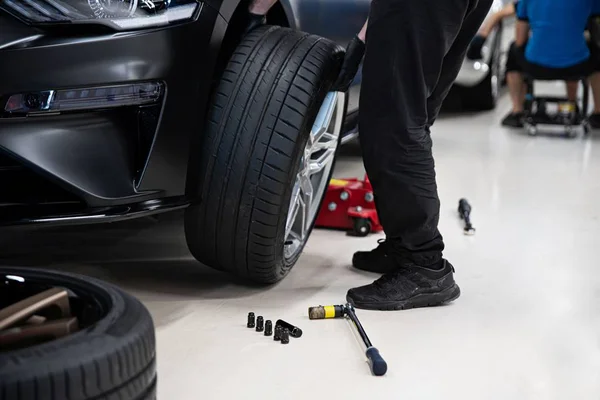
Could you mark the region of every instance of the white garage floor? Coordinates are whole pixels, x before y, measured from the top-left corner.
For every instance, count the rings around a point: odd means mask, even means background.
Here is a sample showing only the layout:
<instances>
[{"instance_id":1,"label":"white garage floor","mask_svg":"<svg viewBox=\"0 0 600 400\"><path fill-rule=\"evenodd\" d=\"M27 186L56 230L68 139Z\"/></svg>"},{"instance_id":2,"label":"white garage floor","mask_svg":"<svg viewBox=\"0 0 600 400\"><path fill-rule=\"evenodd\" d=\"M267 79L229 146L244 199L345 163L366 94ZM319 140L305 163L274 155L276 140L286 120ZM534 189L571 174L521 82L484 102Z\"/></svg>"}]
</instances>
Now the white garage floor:
<instances>
[{"instance_id":1,"label":"white garage floor","mask_svg":"<svg viewBox=\"0 0 600 400\"><path fill-rule=\"evenodd\" d=\"M447 247L445 254L457 268L456 278L463 294L452 306L385 313L357 311L371 339L388 361L389 373L381 378L370 376L361 345L345 320L308 321L307 308L312 305L342 303L348 288L370 282L378 276L355 271L349 266L353 250L371 248L381 236L353 239L340 232L316 231L297 267L282 283L267 290L242 286L194 263L185 247L180 215L164 216L159 222L135 221L108 227L76 228L17 233L0 239L2 265L40 265L92 275L121 285L144 301L155 318L158 344L159 400L239 399L490 399L591 400L600 397L600 266L595 254L600 245L600 132L588 139L534 138L501 128L498 123L509 105L505 97L495 113L442 116L434 128L434 144L442 203L441 228ZM303 328L304 335L285 346L244 327L249 310L268 319L285 319ZM346 147L338 165L337 177L356 176L363 173L357 147ZM473 220L478 235L465 237L456 213L457 201L465 196L474 207Z\"/></svg>"}]
</instances>

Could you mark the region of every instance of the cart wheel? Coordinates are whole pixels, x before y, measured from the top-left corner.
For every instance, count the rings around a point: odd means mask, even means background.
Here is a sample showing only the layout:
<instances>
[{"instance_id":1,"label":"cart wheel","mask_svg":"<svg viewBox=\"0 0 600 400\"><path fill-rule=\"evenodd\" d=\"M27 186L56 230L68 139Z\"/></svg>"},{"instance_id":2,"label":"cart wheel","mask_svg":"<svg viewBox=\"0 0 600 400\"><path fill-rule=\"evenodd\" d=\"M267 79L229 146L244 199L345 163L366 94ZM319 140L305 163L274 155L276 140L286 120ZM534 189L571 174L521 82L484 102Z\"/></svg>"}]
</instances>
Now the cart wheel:
<instances>
[{"instance_id":1,"label":"cart wheel","mask_svg":"<svg viewBox=\"0 0 600 400\"><path fill-rule=\"evenodd\" d=\"M583 132L585 136L589 135L591 128L589 122L585 121L583 125Z\"/></svg>"},{"instance_id":2,"label":"cart wheel","mask_svg":"<svg viewBox=\"0 0 600 400\"><path fill-rule=\"evenodd\" d=\"M529 136L536 136L537 134L537 127L532 125L530 125L529 127L528 125L527 131Z\"/></svg>"},{"instance_id":3,"label":"cart wheel","mask_svg":"<svg viewBox=\"0 0 600 400\"><path fill-rule=\"evenodd\" d=\"M368 219L364 218L356 218L354 220L353 233L357 236L364 237L368 235L371 231L372 228L371 223Z\"/></svg>"},{"instance_id":4,"label":"cart wheel","mask_svg":"<svg viewBox=\"0 0 600 400\"><path fill-rule=\"evenodd\" d=\"M566 129L566 134L567 138L575 138L577 135L577 133L575 129L574 130L572 126L567 126Z\"/></svg>"}]
</instances>

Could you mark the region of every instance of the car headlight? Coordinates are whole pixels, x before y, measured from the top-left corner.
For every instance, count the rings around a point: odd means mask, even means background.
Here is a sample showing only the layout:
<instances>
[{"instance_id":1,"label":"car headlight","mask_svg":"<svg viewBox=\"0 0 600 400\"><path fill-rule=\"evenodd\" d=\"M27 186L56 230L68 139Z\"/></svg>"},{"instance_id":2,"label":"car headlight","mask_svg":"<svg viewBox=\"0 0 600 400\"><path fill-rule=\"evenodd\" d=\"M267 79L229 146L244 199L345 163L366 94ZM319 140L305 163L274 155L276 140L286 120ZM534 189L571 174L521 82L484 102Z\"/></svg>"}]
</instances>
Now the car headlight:
<instances>
[{"instance_id":1,"label":"car headlight","mask_svg":"<svg viewBox=\"0 0 600 400\"><path fill-rule=\"evenodd\" d=\"M45 24L78 23L100 23L107 24L120 29L133 29L163 25L186 20L193 18L200 5L199 0L0 0L0 7L31 24L41 25Z\"/></svg>"}]
</instances>

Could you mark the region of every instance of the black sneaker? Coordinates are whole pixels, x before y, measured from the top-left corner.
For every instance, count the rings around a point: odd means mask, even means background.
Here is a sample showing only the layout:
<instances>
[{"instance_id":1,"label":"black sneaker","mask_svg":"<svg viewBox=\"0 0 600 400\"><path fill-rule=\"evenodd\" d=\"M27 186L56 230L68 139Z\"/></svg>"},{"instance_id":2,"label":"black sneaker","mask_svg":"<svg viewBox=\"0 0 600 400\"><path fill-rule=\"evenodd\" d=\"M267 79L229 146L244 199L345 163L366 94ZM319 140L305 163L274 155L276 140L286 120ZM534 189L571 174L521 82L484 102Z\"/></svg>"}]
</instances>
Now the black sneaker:
<instances>
[{"instance_id":1,"label":"black sneaker","mask_svg":"<svg viewBox=\"0 0 600 400\"><path fill-rule=\"evenodd\" d=\"M378 242L378 247L370 251L361 251L354 253L352 261L353 266L358 269L370 272L383 273L389 273L398 270L398 266L392 257L388 256L388 251L389 243L384 239L380 239Z\"/></svg>"},{"instance_id":2,"label":"black sneaker","mask_svg":"<svg viewBox=\"0 0 600 400\"><path fill-rule=\"evenodd\" d=\"M441 305L457 299L460 295L460 288L455 282L453 276L454 268L449 262L443 260L443 268L437 270L411 265L403 265L398 271L386 274L371 284L351 289L347 293L347 301L359 309L380 310L398 310Z\"/></svg>"},{"instance_id":3,"label":"black sneaker","mask_svg":"<svg viewBox=\"0 0 600 400\"><path fill-rule=\"evenodd\" d=\"M523 123L523 113L508 113L510 114L506 115L501 124L504 126L516 128L521 128L524 126Z\"/></svg>"}]
</instances>

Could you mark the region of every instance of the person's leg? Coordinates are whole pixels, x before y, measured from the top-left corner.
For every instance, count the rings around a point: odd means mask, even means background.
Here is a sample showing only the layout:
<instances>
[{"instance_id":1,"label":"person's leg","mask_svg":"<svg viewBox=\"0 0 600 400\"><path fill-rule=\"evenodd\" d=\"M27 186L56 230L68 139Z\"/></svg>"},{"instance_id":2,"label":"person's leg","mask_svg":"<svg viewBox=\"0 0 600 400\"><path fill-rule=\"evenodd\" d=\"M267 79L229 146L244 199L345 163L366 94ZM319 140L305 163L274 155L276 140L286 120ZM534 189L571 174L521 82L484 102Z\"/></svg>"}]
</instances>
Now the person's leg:
<instances>
[{"instance_id":1,"label":"person's leg","mask_svg":"<svg viewBox=\"0 0 600 400\"><path fill-rule=\"evenodd\" d=\"M591 88L594 105L593 110L593 114L600 114L600 72L594 72L589 78L589 83Z\"/></svg>"},{"instance_id":2,"label":"person's leg","mask_svg":"<svg viewBox=\"0 0 600 400\"><path fill-rule=\"evenodd\" d=\"M579 85L579 81L566 81L565 84L566 84L567 98L570 102L576 103L577 101L577 94Z\"/></svg>"},{"instance_id":3,"label":"person's leg","mask_svg":"<svg viewBox=\"0 0 600 400\"><path fill-rule=\"evenodd\" d=\"M506 79L512 104L511 111L506 115L502 121L502 125L512 127L522 127L523 108L526 94L526 86L523 77L523 68L522 64L524 60L523 49L516 46L517 45L513 42L510 47L508 54L506 66Z\"/></svg>"},{"instance_id":4,"label":"person's leg","mask_svg":"<svg viewBox=\"0 0 600 400\"><path fill-rule=\"evenodd\" d=\"M600 72L594 72L589 78L589 84L591 88L593 103L593 113L590 115L589 120L590 126L595 129L600 128Z\"/></svg>"},{"instance_id":5,"label":"person's leg","mask_svg":"<svg viewBox=\"0 0 600 400\"><path fill-rule=\"evenodd\" d=\"M590 50L590 54L591 66L593 71L588 79L592 94L593 104L593 111L589 118L589 122L592 128L600 128L600 50L596 45L596 40L588 40L588 47Z\"/></svg>"},{"instance_id":6,"label":"person's leg","mask_svg":"<svg viewBox=\"0 0 600 400\"><path fill-rule=\"evenodd\" d=\"M439 304L458 298L459 290L452 278L452 267L442 259L443 241L437 227L440 203L438 198L429 128L458 73L469 44L491 6L491 0L373 0L367 33L367 48L364 62L360 106L359 130L365 168L373 186L380 220L386 233L389 258L395 260L397 271L386 275L370 285L348 291L347 299L358 308L397 309Z\"/></svg>"},{"instance_id":7,"label":"person's leg","mask_svg":"<svg viewBox=\"0 0 600 400\"><path fill-rule=\"evenodd\" d=\"M596 65L595 71L590 76L588 79L592 94L593 104L593 111L589 118L589 122L591 127L595 129L600 128L600 72L597 72L600 68Z\"/></svg>"},{"instance_id":8,"label":"person's leg","mask_svg":"<svg viewBox=\"0 0 600 400\"><path fill-rule=\"evenodd\" d=\"M525 99L526 90L526 86L524 82L523 75L521 72L512 71L512 72L507 73L507 83L512 104L512 114L519 114L523 112L523 106Z\"/></svg>"}]
</instances>

